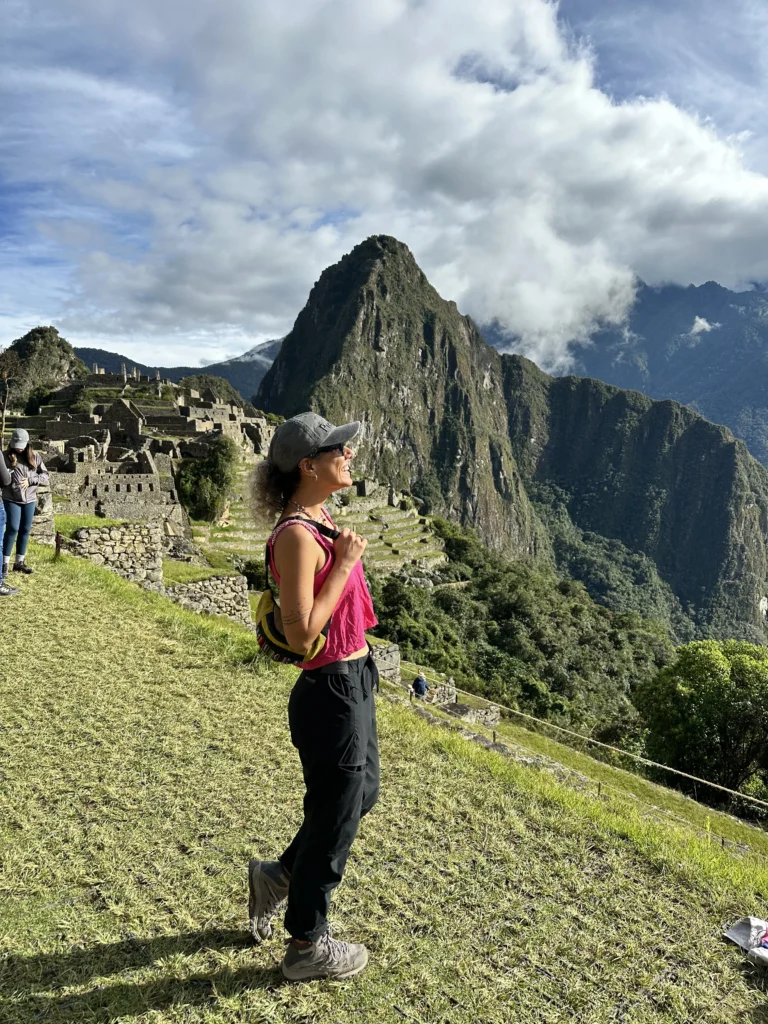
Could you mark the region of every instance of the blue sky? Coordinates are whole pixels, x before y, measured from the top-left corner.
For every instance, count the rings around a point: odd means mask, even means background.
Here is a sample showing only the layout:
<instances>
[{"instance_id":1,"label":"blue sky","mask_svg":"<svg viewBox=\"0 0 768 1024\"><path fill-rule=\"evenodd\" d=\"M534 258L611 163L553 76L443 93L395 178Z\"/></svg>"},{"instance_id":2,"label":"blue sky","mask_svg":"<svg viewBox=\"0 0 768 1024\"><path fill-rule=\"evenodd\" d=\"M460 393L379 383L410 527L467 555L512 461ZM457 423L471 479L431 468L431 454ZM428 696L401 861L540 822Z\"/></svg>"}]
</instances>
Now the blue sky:
<instances>
[{"instance_id":1,"label":"blue sky","mask_svg":"<svg viewBox=\"0 0 768 1024\"><path fill-rule=\"evenodd\" d=\"M768 153L765 142L766 118L764 99L768 62L765 45L768 35L768 4L741 0L726 3L709 0L634 0L562 0L559 15L562 23L590 41L596 56L595 79L598 86L619 99L665 95L682 108L713 120L723 133L751 132L753 136L747 146L750 164L768 171Z\"/></svg>"},{"instance_id":2,"label":"blue sky","mask_svg":"<svg viewBox=\"0 0 768 1024\"><path fill-rule=\"evenodd\" d=\"M322 269L372 232L387 232L405 241L441 292L480 320L497 318L517 340L516 346L552 370L568 366L570 340L582 338L603 321L620 322L631 305L638 276L652 283L718 281L733 288L768 279L768 135L765 109L768 5L752 1L564 0L558 6L543 0L369 0L259 0L203 0L158 4L153 0L0 0L5 25L0 42L0 346L39 322L56 324L71 342L119 350L144 362L211 362L286 332Z\"/></svg>"}]
</instances>

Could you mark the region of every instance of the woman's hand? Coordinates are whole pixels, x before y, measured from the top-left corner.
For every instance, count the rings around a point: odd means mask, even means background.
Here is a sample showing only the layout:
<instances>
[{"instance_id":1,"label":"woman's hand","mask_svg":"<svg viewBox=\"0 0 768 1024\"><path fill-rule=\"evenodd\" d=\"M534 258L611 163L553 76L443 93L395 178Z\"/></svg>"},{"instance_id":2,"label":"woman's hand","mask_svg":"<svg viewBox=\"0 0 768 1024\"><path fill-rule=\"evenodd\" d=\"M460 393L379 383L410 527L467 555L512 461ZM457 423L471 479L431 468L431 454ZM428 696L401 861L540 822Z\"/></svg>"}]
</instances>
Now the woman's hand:
<instances>
[{"instance_id":1,"label":"woman's hand","mask_svg":"<svg viewBox=\"0 0 768 1024\"><path fill-rule=\"evenodd\" d=\"M336 556L336 564L351 571L362 556L367 546L367 540L348 528L344 528L333 543Z\"/></svg>"}]
</instances>

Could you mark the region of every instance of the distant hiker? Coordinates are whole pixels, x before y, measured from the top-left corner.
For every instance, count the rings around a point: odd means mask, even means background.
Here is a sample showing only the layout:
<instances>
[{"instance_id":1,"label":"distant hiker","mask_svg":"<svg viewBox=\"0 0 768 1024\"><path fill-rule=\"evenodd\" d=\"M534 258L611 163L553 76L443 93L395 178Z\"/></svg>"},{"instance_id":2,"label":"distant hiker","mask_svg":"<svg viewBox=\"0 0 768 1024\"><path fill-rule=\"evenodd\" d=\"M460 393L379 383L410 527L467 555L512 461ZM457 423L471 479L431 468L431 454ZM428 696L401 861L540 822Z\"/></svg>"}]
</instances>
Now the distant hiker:
<instances>
[{"instance_id":1,"label":"distant hiker","mask_svg":"<svg viewBox=\"0 0 768 1024\"><path fill-rule=\"evenodd\" d=\"M422 699L425 698L428 690L428 683L421 669L418 674L414 679L412 683L412 689L416 696Z\"/></svg>"},{"instance_id":2,"label":"distant hiker","mask_svg":"<svg viewBox=\"0 0 768 1024\"><path fill-rule=\"evenodd\" d=\"M369 958L365 946L330 938L327 919L331 892L341 881L359 821L375 805L379 790L379 761L374 694L378 686L378 672L364 634L377 623L361 560L367 541L347 528L332 540L326 535L335 526L323 503L335 492L351 486L350 461L355 453L347 445L358 434L359 422L336 427L314 413L304 413L284 422L276 430L267 456L254 473L253 498L256 510L278 521L267 543L268 568L279 588L284 639L299 651L306 651L325 633L325 644L312 660L298 663L302 671L290 695L288 714L292 741L299 753L305 785L304 820L295 837L277 861L250 860L249 869L249 921L252 937L258 942L272 935L271 919L283 899L288 898L285 926L291 937L282 962L282 974L290 980L351 977L364 969Z\"/></svg>"},{"instance_id":3,"label":"distant hiker","mask_svg":"<svg viewBox=\"0 0 768 1024\"><path fill-rule=\"evenodd\" d=\"M12 433L9 447L5 455L5 460L11 479L1 490L6 520L3 543L2 574L6 575L9 569L10 558L15 542L16 554L13 571L30 575L35 571L24 562L37 501L37 485L48 485L49 477L41 456L32 449L27 431L18 427Z\"/></svg>"},{"instance_id":4,"label":"distant hiker","mask_svg":"<svg viewBox=\"0 0 768 1024\"><path fill-rule=\"evenodd\" d=\"M0 489L10 485L11 481L11 475L7 467L3 453L0 450ZM18 594L18 589L10 586L4 581L3 562L0 562L0 596L12 596ZM0 546L2 546L3 538L6 522L6 516L4 503L0 501Z\"/></svg>"}]
</instances>

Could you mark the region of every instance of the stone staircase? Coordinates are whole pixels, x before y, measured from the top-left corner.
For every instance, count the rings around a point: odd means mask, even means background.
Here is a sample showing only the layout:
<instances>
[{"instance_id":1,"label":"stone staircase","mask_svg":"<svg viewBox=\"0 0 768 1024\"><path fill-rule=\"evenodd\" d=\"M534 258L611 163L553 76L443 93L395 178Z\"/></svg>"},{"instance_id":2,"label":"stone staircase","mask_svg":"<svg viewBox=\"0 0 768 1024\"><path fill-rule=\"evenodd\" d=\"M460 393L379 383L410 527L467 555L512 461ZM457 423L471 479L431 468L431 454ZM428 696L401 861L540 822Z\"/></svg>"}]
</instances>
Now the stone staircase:
<instances>
[{"instance_id":1,"label":"stone staircase","mask_svg":"<svg viewBox=\"0 0 768 1024\"><path fill-rule=\"evenodd\" d=\"M432 531L427 518L419 516L415 510L405 510L384 504L376 504L371 509L371 500L347 496L348 505L330 511L339 528L348 526L368 539L364 562L371 567L383 571L396 571L408 563L428 567L444 562L446 558L439 540ZM238 465L234 494L224 520L216 524L194 523L193 528L194 541L204 549L219 552L230 559L262 559L269 530L255 524L249 505L249 476L258 461L257 457L243 456Z\"/></svg>"}]
</instances>

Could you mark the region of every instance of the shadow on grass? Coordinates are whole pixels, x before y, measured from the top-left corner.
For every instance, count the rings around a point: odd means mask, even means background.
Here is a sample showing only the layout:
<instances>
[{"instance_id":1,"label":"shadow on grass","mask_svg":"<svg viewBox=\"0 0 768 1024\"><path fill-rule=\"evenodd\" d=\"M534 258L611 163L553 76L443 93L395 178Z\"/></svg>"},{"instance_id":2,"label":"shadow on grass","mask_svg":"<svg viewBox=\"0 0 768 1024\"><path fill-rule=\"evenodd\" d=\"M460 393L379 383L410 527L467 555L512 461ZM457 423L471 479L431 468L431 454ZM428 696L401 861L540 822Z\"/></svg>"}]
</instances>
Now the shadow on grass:
<instances>
[{"instance_id":1,"label":"shadow on grass","mask_svg":"<svg viewBox=\"0 0 768 1024\"><path fill-rule=\"evenodd\" d=\"M158 969L166 973L146 981L131 981L123 977L111 985L108 980L110 975L130 974L167 959L209 951L256 949L249 938L240 931L209 929L204 931L141 939L132 937L122 941L74 949L60 953L6 957L0 966L0 1022L18 1024L44 1019L55 1024L86 1020L95 1024L107 1024L117 1018L166 1009L172 1005L200 1005L231 996L250 988L273 989L284 983L279 967L248 967L236 969L211 967L209 971L186 974L182 963ZM100 983L85 993L65 993L64 988L88 985L95 978Z\"/></svg>"},{"instance_id":2,"label":"shadow on grass","mask_svg":"<svg viewBox=\"0 0 768 1024\"><path fill-rule=\"evenodd\" d=\"M768 971L754 965L744 957L740 966L741 977L747 987L758 991L764 995L768 994ZM742 1018L748 1024L768 1024L768 1002L764 1002L755 1008Z\"/></svg>"}]
</instances>

